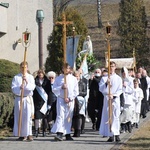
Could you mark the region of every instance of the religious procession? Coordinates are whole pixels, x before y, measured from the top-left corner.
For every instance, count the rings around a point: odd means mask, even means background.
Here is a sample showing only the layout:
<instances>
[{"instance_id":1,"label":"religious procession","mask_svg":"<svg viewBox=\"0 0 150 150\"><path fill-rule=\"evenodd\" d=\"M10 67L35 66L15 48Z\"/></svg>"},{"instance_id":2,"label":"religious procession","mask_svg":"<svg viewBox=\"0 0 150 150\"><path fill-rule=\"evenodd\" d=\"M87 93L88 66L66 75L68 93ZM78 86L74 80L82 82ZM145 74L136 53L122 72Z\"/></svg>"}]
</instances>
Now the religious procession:
<instances>
[{"instance_id":1,"label":"religious procession","mask_svg":"<svg viewBox=\"0 0 150 150\"><path fill-rule=\"evenodd\" d=\"M15 96L14 117L14 125L13 132L14 136L19 137L15 140L22 141L32 141L40 136L46 137L48 134L55 133L54 140L59 141L63 141L65 135L65 140L70 141L74 140L74 138L82 136L85 132L85 122L92 122L91 128L96 131L104 137L108 137L107 142L121 142L120 135L126 132L131 133L133 128L138 128L138 125L141 118L145 118L147 113L150 109L150 98L149 94L150 86L150 79L145 68L140 67L136 73L135 73L133 68L127 69L125 64L120 68L119 73L116 71L118 63L115 59L112 60L108 57L106 58L108 67L98 68L89 76L87 63L85 61L87 55L93 54L92 43L89 34L83 44L83 49L84 57L83 62L78 70L73 70L74 62L71 65L69 58L64 56L64 63L60 74L57 74L53 71L49 71L46 75L43 69L38 69L35 79L28 71L28 63L25 61L20 64L20 68L21 72L13 78L11 89ZM110 33L110 26L108 26L107 32ZM108 44L108 53L110 53L109 46ZM20 97L22 97L22 101L20 101Z\"/></svg>"},{"instance_id":2,"label":"religious procession","mask_svg":"<svg viewBox=\"0 0 150 150\"><path fill-rule=\"evenodd\" d=\"M135 32L129 34L133 36L124 40L120 39L115 40L123 43L121 51L122 55L118 52L120 47L115 49L116 43L113 46L114 35L118 32L113 28L117 25L111 20L103 23L107 26L103 27L98 17L98 27L93 27L89 25L89 30L95 28L99 29L95 32L90 34L83 26L80 27L81 35L77 35L79 31L77 21L70 21L77 17L69 16L71 11L65 12L63 8L58 14L61 16L54 16L49 8L53 9L52 2L43 2L45 6L38 2L44 10L47 18L51 18L50 22L43 23L44 17L43 9L34 8L36 12L36 19L31 18L25 22L36 20L36 24L32 22L19 39L14 41L12 45L8 42L7 44L12 46L13 51L10 50L8 60L19 62L19 66L20 72L12 77L10 89L13 96L14 103L13 110L13 124L12 135L16 141L29 142L33 143L42 137L42 143L46 139L60 143L67 141L74 142L83 137L86 142L85 135L87 131L86 125L90 126L90 131L102 138L106 141L106 146L109 143L122 143L121 135L128 133L130 134L135 130L140 129L140 123L147 117L150 110L150 78L148 74L148 63L146 46L148 46L146 37L140 35L139 43L135 44L137 37ZM17 1L14 7L16 11L15 13L17 17L14 31L11 33L18 35L23 28L20 25L20 21L24 22L19 17L19 12L26 6L26 2L22 1L23 6ZM98 58L98 64L96 61L91 64L88 63L88 57L93 58L97 54L96 50L100 51L100 49L104 49L105 53L100 52L103 56ZM128 26L135 27L135 24L127 25L127 29L123 29L121 20L119 17L118 22L120 30L124 31L123 35L118 35L124 37L127 31ZM1 3L0 8L6 17L5 8L9 8L9 3ZM24 53L22 58L22 52L18 51L20 42L24 48ZM92 37L98 36L97 42L92 43ZM7 32L6 28L3 27L2 38ZM34 37L37 37L35 29L37 23L38 33L38 40ZM4 46L2 48L2 54L6 55ZM101 30L101 39L96 33ZM99 43L99 47L94 49L94 44ZM116 49L116 57L111 57ZM133 56L131 56L132 52L128 52L128 50L133 50ZM119 6L124 5L122 0ZM39 48L38 54L34 51ZM146 34L146 29L141 31ZM111 51L111 44L114 50ZM43 57L46 60L44 65ZM41 36L44 32L45 37ZM43 51L43 45L45 50L49 51ZM131 48L127 44L130 43ZM53 15L56 19L52 18ZM5 23L5 20L1 20ZM113 26L109 23L113 23ZM104 33L103 28L106 33ZM134 19L140 16L133 18Z\"/></svg>"}]
</instances>

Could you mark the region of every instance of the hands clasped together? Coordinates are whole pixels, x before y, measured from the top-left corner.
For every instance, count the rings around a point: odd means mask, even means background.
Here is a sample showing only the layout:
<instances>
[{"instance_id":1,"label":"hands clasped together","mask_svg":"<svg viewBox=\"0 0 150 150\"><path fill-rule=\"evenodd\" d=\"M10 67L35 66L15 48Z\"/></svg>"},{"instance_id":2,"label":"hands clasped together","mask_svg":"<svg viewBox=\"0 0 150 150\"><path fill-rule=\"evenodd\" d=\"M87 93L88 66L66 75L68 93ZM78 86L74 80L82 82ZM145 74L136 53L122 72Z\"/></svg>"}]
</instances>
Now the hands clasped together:
<instances>
[{"instance_id":1,"label":"hands clasped together","mask_svg":"<svg viewBox=\"0 0 150 150\"><path fill-rule=\"evenodd\" d=\"M28 83L27 79L25 75L23 75L22 80L23 78L23 83L21 84L20 89L24 89L25 84L29 84Z\"/></svg>"}]
</instances>

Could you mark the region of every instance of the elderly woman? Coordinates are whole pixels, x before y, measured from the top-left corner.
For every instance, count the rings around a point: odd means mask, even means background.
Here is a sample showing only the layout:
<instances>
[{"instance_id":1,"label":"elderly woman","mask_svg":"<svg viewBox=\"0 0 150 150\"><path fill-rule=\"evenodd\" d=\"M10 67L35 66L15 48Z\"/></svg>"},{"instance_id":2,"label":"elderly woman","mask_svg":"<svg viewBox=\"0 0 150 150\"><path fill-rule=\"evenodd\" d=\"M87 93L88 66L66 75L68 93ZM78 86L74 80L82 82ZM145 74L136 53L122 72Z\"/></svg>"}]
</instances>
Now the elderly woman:
<instances>
[{"instance_id":1,"label":"elderly woman","mask_svg":"<svg viewBox=\"0 0 150 150\"><path fill-rule=\"evenodd\" d=\"M55 123L56 117L56 103L57 99L56 95L52 92L52 88L55 80L56 74L55 72L51 71L50 70L47 74L47 76L49 80L49 88L50 88L48 96L48 105L50 108L49 115L48 113L47 119L49 128L49 132L51 132L51 128L53 123L52 121L54 121Z\"/></svg>"},{"instance_id":2,"label":"elderly woman","mask_svg":"<svg viewBox=\"0 0 150 150\"><path fill-rule=\"evenodd\" d=\"M39 69L41 70L38 70L37 75L35 78L35 81L36 87L33 93L33 97L35 110L35 136L38 137L38 131L41 126L41 119L42 121L43 136L47 135L46 134L45 129L46 131L47 125L47 121L45 117L47 110L47 105L49 90L49 81L45 74L43 70Z\"/></svg>"}]
</instances>

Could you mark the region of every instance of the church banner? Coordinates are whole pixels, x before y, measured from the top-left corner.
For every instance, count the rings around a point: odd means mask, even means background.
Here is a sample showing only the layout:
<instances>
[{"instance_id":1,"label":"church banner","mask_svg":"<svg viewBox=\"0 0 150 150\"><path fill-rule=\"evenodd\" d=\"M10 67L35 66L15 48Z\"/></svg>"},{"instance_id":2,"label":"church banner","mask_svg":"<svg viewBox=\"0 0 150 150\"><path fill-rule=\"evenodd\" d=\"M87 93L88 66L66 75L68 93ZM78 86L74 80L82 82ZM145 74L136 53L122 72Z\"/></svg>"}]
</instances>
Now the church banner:
<instances>
[{"instance_id":1,"label":"church banner","mask_svg":"<svg viewBox=\"0 0 150 150\"><path fill-rule=\"evenodd\" d=\"M76 35L78 36L71 37L73 36L67 37L67 42L66 57L67 63L73 68L74 68L75 62L77 55L77 49L80 36L81 35Z\"/></svg>"}]
</instances>

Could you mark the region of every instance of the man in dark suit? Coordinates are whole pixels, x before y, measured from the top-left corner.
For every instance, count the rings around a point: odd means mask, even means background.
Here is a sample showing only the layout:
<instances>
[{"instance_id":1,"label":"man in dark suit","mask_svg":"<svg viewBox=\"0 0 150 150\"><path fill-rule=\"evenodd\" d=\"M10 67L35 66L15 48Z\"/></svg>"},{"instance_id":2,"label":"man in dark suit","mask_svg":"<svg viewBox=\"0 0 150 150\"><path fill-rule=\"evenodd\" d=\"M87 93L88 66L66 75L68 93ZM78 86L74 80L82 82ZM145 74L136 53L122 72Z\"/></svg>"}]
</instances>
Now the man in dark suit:
<instances>
[{"instance_id":1,"label":"man in dark suit","mask_svg":"<svg viewBox=\"0 0 150 150\"><path fill-rule=\"evenodd\" d=\"M101 119L102 110L103 106L103 96L101 92L99 90L99 83L101 79L101 71L98 67L98 69L96 69L94 74L89 80L89 93L88 108L88 112L89 116L91 119L93 126L91 127L95 130L99 130Z\"/></svg>"}]
</instances>

